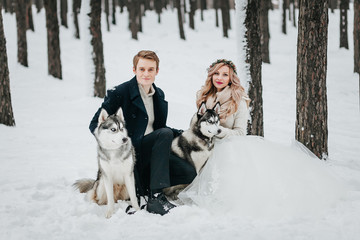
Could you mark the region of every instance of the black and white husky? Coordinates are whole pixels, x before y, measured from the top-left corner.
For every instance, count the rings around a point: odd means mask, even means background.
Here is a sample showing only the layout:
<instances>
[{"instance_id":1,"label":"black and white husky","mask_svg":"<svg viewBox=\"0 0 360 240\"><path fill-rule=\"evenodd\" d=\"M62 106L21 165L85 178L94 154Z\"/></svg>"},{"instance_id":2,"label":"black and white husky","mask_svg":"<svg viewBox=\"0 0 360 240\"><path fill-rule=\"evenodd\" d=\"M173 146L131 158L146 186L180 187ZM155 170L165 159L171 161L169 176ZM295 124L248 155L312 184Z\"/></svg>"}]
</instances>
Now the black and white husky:
<instances>
[{"instance_id":1,"label":"black and white husky","mask_svg":"<svg viewBox=\"0 0 360 240\"><path fill-rule=\"evenodd\" d=\"M102 108L98 121L98 125L94 132L94 134L98 144L97 155L99 167L96 180L90 179L81 179L75 182L74 185L81 193L86 193L89 200L97 203L100 205L107 204L106 218L110 218L114 211L114 203L118 200L126 200L130 199L132 206L137 210L139 209L135 189L134 173L135 157L133 146L125 128L125 123L123 113L120 107L116 114L109 116L106 110Z\"/></svg>"},{"instance_id":2,"label":"black and white husky","mask_svg":"<svg viewBox=\"0 0 360 240\"><path fill-rule=\"evenodd\" d=\"M177 137L173 140L171 148L172 152L181 158L187 160L196 168L197 175L208 159L211 153L214 146L214 136L218 135L221 131L219 127L219 123L220 121L219 117L220 105L218 102L213 109L207 109L205 103L202 103L197 112L193 117L190 124L190 128Z\"/></svg>"},{"instance_id":3,"label":"black and white husky","mask_svg":"<svg viewBox=\"0 0 360 240\"><path fill-rule=\"evenodd\" d=\"M222 132L219 126L220 121L219 117L220 105L218 102L213 109L207 109L205 103L202 103L197 112L193 117L190 124L190 128L174 139L172 143L171 150L177 156L190 162L195 167L197 174L198 174L209 158L214 147L214 137ZM171 187L164 189L164 193L171 198L176 199L179 192L184 189L187 185L184 184Z\"/></svg>"}]
</instances>

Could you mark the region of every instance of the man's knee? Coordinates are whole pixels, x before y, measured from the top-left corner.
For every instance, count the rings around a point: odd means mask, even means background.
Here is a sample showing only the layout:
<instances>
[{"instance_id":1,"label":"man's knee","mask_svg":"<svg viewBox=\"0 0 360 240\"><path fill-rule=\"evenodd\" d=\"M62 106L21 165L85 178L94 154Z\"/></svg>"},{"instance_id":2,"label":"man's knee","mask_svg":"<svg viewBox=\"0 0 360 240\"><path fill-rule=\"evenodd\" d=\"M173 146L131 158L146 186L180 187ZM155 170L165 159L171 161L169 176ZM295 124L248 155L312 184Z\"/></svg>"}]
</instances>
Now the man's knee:
<instances>
[{"instance_id":1,"label":"man's knee","mask_svg":"<svg viewBox=\"0 0 360 240\"><path fill-rule=\"evenodd\" d=\"M162 129L158 129L158 136L160 139L172 141L173 137L173 133L171 129L167 128L160 128Z\"/></svg>"}]
</instances>

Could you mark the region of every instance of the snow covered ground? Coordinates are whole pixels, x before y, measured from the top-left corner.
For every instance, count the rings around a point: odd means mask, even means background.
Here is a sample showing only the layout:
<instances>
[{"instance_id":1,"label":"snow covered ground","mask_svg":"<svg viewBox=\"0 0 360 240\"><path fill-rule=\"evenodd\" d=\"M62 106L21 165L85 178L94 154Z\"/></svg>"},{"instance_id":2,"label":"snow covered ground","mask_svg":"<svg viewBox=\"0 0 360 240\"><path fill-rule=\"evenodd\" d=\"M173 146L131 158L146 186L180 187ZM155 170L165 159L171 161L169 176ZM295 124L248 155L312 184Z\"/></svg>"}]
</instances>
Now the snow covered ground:
<instances>
[{"instance_id":1,"label":"snow covered ground","mask_svg":"<svg viewBox=\"0 0 360 240\"><path fill-rule=\"evenodd\" d=\"M226 239L299 239L354 240L360 238L360 147L359 78L353 71L353 44L352 39L353 13L349 11L349 50L339 49L339 11L329 15L328 77L329 155L328 165L335 174L344 180L351 190L336 206L321 217L311 217L271 219L249 218L229 213L218 215L196 206L182 206L173 210L171 214L159 216L142 211L130 216L125 214L126 202L116 203L116 212L111 219L104 219L105 207L84 201L84 196L73 190L71 186L75 180L85 177L95 177L97 169L95 140L88 130L89 121L103 100L91 97L93 80L85 70L89 67L88 54L84 36L81 41L74 39L72 25L67 29L60 27L61 56L63 71L63 80L54 79L47 74L47 48L44 10L34 16L35 32L27 33L29 64L29 69L17 64L16 31L15 15L3 14L10 74L12 102L17 127L0 126L0 191L2 195L0 202L0 239ZM201 23L198 11L196 15L196 30L192 31L185 25L187 41L179 40L176 11L167 10L162 16L162 25L158 24L155 12L147 12L143 20L143 33L139 34L139 41L131 40L127 27L127 14L117 15L118 26L111 26L111 32L106 32L104 26L103 34L106 74L108 88L132 78L132 56L142 49L156 50L160 58L160 70L156 83L165 91L169 106L168 126L186 129L195 110L195 94L205 80L207 67L218 58L232 59L239 64L235 30L230 30L228 39L222 38L222 28L215 28L215 13L211 10L205 12L205 21ZM263 86L265 137L281 144L290 145L295 133L295 103L297 30L288 23L288 35L281 34L281 11L275 10L269 13L271 37L270 48L270 64L263 64Z\"/></svg>"}]
</instances>

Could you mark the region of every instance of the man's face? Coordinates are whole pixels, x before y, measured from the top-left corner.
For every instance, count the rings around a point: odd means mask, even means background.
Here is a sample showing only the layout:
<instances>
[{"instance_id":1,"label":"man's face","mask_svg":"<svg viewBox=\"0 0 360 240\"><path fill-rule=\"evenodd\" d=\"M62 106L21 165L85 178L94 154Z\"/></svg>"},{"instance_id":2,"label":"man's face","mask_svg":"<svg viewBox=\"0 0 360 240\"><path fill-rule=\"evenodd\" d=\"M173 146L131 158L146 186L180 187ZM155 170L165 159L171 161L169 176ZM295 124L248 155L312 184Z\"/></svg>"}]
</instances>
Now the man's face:
<instances>
[{"instance_id":1,"label":"man's face","mask_svg":"<svg viewBox=\"0 0 360 240\"><path fill-rule=\"evenodd\" d=\"M135 69L135 67L134 66L133 71L139 84L141 84L145 90L148 90L154 82L155 81L155 77L158 73L158 69L156 69L156 63L154 60L148 59L140 58Z\"/></svg>"}]
</instances>

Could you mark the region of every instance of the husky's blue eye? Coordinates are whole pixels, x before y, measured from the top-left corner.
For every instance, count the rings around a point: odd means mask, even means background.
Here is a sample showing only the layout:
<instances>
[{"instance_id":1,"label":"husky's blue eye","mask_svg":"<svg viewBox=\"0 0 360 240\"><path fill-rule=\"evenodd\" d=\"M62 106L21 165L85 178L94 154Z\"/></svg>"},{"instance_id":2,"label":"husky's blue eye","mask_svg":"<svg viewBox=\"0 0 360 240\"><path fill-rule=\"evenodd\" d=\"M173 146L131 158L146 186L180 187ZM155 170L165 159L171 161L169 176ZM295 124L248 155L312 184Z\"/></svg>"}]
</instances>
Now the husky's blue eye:
<instances>
[{"instance_id":1,"label":"husky's blue eye","mask_svg":"<svg viewBox=\"0 0 360 240\"><path fill-rule=\"evenodd\" d=\"M112 132L116 132L116 128L112 128L110 129Z\"/></svg>"},{"instance_id":2,"label":"husky's blue eye","mask_svg":"<svg viewBox=\"0 0 360 240\"><path fill-rule=\"evenodd\" d=\"M211 120L207 120L208 123L212 124L214 122Z\"/></svg>"}]
</instances>

